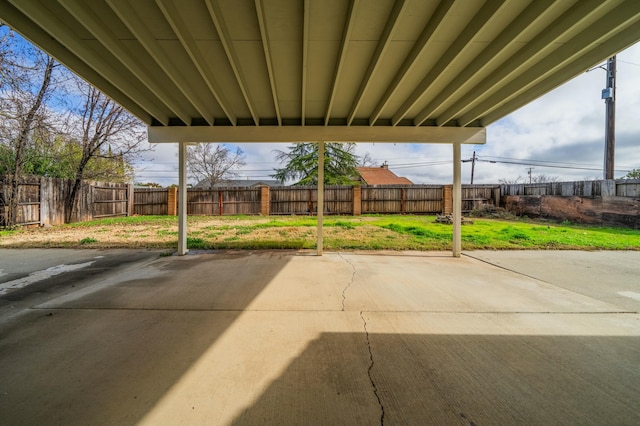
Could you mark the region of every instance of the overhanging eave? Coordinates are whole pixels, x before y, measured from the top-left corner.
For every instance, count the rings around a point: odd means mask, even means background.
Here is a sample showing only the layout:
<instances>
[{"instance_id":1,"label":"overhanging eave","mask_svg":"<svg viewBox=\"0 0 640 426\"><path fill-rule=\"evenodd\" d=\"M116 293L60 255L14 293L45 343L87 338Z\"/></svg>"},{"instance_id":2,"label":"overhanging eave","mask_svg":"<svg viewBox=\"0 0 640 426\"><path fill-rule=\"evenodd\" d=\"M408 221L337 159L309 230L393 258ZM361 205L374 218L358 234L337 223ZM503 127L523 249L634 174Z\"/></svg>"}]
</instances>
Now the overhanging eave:
<instances>
[{"instance_id":1,"label":"overhanging eave","mask_svg":"<svg viewBox=\"0 0 640 426\"><path fill-rule=\"evenodd\" d=\"M332 142L380 142L403 143L443 143L486 144L486 128L479 127L395 126L241 126L151 126L148 131L148 135L150 143L207 142L229 142L233 143L268 142L315 142L319 141Z\"/></svg>"}]
</instances>

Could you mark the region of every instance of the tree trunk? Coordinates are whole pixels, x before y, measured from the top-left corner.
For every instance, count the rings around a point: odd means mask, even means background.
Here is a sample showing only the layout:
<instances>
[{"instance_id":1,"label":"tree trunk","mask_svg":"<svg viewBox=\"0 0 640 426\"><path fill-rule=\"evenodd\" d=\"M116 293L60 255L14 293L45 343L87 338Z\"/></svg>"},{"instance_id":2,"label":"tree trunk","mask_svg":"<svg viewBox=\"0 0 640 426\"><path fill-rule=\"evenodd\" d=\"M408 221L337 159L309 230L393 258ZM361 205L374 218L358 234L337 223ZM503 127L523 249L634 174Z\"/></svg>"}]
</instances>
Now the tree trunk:
<instances>
[{"instance_id":1,"label":"tree trunk","mask_svg":"<svg viewBox=\"0 0 640 426\"><path fill-rule=\"evenodd\" d=\"M67 197L65 203L65 223L71 223L73 216L75 201L79 190L81 185L82 180L76 177Z\"/></svg>"},{"instance_id":2,"label":"tree trunk","mask_svg":"<svg viewBox=\"0 0 640 426\"><path fill-rule=\"evenodd\" d=\"M15 160L13 173L10 178L10 188L8 196L8 208L7 212L6 225L10 227L16 225L18 218L19 196L19 189L22 172L22 167L24 150L28 141L28 137L32 129L33 122L37 112L41 106L51 81L51 76L54 64L54 59L48 56L42 83L37 96L33 104L27 113L18 134L15 144Z\"/></svg>"}]
</instances>

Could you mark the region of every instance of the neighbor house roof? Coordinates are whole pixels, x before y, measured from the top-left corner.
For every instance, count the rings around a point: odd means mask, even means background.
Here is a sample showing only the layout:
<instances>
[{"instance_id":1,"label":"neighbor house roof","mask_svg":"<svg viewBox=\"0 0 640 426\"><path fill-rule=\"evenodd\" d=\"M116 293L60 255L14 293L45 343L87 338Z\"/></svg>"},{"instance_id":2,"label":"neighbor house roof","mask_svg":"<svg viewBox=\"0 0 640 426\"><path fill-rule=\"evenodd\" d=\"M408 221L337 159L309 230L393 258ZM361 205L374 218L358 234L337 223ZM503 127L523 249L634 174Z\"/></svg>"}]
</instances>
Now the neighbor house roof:
<instances>
[{"instance_id":1,"label":"neighbor house roof","mask_svg":"<svg viewBox=\"0 0 640 426\"><path fill-rule=\"evenodd\" d=\"M380 185L403 184L414 184L407 177L400 177L395 174L385 165L379 167L358 167L357 170L364 182L369 185Z\"/></svg>"}]
</instances>

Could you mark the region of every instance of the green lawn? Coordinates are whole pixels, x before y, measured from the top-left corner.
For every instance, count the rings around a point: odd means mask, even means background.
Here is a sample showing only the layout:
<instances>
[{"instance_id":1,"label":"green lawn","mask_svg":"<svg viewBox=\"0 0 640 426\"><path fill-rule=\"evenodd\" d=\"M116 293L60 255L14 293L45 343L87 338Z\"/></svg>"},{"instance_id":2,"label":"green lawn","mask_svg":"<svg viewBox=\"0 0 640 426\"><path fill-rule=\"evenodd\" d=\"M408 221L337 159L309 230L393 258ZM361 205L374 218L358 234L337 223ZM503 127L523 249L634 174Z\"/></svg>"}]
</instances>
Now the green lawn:
<instances>
[{"instance_id":1,"label":"green lawn","mask_svg":"<svg viewBox=\"0 0 640 426\"><path fill-rule=\"evenodd\" d=\"M567 249L590 250L640 250L640 230L555 223L527 220L474 219L474 223L461 226L463 250L486 249ZM164 216L134 216L136 217L114 218L47 228L24 228L0 231L0 247L60 247L105 248L119 247L144 248L175 248L177 244L177 218ZM331 250L451 250L452 225L435 223L435 216L417 216L381 215L377 216L329 216L324 219L324 248ZM195 249L312 249L316 243L316 218L307 216L227 216L223 217L189 216L188 221L188 247Z\"/></svg>"}]
</instances>

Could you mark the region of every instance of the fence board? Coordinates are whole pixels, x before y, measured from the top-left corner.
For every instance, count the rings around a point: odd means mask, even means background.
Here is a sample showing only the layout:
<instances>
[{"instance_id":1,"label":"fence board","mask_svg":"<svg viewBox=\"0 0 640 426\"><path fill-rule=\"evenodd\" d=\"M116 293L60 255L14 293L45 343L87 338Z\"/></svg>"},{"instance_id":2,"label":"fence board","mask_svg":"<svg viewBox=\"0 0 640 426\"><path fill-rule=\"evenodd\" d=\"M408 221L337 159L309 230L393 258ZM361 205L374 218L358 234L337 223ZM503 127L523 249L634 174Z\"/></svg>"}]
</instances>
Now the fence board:
<instances>
[{"instance_id":1,"label":"fence board","mask_svg":"<svg viewBox=\"0 0 640 426\"><path fill-rule=\"evenodd\" d=\"M317 192L315 187L307 186L293 186L289 187L270 187L270 211L272 215L289 214L314 214L317 209Z\"/></svg>"},{"instance_id":2,"label":"fence board","mask_svg":"<svg viewBox=\"0 0 640 426\"><path fill-rule=\"evenodd\" d=\"M616 195L622 197L640 197L640 179L632 179L634 180L628 179L630 180L618 181L616 183Z\"/></svg>"},{"instance_id":3,"label":"fence board","mask_svg":"<svg viewBox=\"0 0 640 426\"><path fill-rule=\"evenodd\" d=\"M93 218L97 218L121 216L128 216L128 187L121 184L109 183L93 184L91 189L93 198L92 202L93 210L92 214Z\"/></svg>"},{"instance_id":4,"label":"fence board","mask_svg":"<svg viewBox=\"0 0 640 426\"><path fill-rule=\"evenodd\" d=\"M388 185L379 185L362 187L362 213L379 213L383 214L402 213L414 213L421 214L442 212L443 201L442 198L442 185L414 185L410 186Z\"/></svg>"},{"instance_id":5,"label":"fence board","mask_svg":"<svg viewBox=\"0 0 640 426\"><path fill-rule=\"evenodd\" d=\"M134 214L139 215L168 215L168 194L167 189L159 188L135 188L134 193Z\"/></svg>"}]
</instances>

